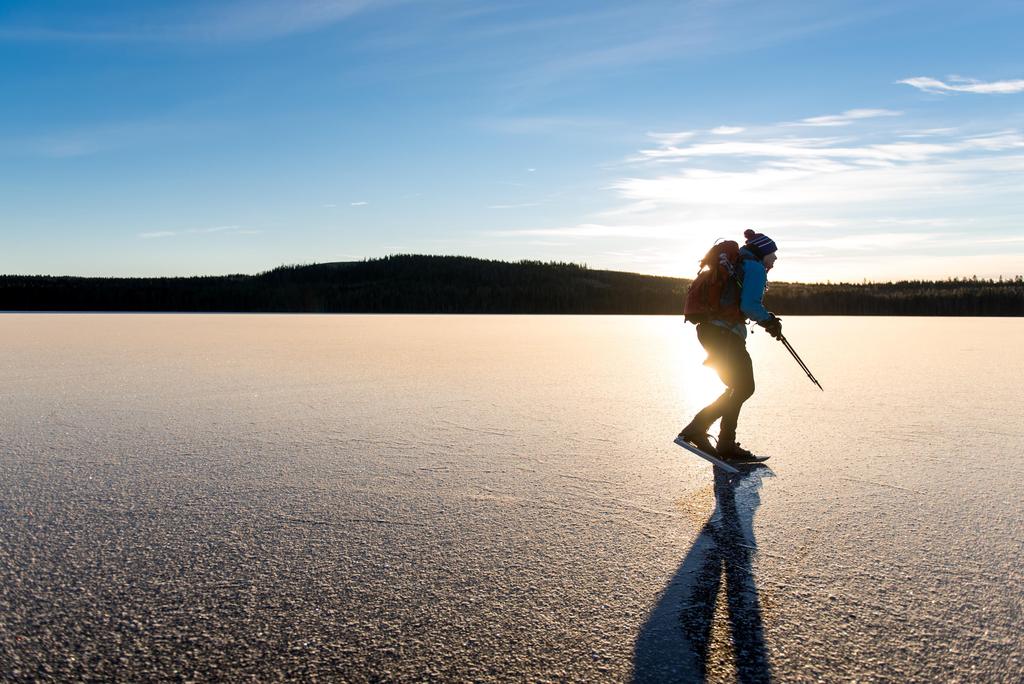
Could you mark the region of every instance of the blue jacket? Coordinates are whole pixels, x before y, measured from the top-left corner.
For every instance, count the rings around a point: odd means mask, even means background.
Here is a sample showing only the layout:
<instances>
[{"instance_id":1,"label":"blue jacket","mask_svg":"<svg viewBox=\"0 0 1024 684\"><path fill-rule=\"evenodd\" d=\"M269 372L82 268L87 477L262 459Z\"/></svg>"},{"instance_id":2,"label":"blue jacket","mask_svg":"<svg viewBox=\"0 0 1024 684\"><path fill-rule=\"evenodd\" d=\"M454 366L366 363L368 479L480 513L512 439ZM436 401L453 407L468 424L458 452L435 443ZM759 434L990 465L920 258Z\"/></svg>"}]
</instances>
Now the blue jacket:
<instances>
[{"instance_id":1,"label":"blue jacket","mask_svg":"<svg viewBox=\"0 0 1024 684\"><path fill-rule=\"evenodd\" d=\"M770 319L771 313L764 307L763 300L767 283L767 273L762 262L751 252L745 248L741 248L738 271L742 279L742 285L740 289L740 309L744 315L752 321L758 322ZM747 334L745 323L733 324L727 321L713 319L712 323L728 329L741 337L745 338Z\"/></svg>"}]
</instances>

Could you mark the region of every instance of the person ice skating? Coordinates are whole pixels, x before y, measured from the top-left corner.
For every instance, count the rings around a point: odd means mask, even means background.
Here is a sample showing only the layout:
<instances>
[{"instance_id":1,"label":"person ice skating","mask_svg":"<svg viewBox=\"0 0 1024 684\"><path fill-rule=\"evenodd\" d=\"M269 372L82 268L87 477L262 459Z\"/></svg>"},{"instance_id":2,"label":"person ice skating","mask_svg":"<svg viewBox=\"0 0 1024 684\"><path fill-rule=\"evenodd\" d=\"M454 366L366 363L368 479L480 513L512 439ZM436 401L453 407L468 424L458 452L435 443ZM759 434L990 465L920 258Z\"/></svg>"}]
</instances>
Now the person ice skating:
<instances>
[{"instance_id":1,"label":"person ice skating","mask_svg":"<svg viewBox=\"0 0 1024 684\"><path fill-rule=\"evenodd\" d=\"M709 303L704 313L698 316L687 315L687 319L697 323L696 331L699 341L708 354L705 364L715 369L726 388L716 400L701 410L679 434L679 438L699 449L726 461L744 462L759 459L736 441L737 424L742 404L753 394L755 387L751 358L746 348L746 322L748 318L764 328L774 339L782 339L782 321L764 307L763 300L767 282L767 274L777 259L777 246L769 236L748 229L744 233L747 242L738 250L735 262L719 257L730 272L713 292L716 300ZM720 419L721 423L716 445L712 446L708 432L715 421ZM735 249L737 243L723 243ZM710 260L714 248L702 264ZM690 294L686 305L690 306Z\"/></svg>"}]
</instances>

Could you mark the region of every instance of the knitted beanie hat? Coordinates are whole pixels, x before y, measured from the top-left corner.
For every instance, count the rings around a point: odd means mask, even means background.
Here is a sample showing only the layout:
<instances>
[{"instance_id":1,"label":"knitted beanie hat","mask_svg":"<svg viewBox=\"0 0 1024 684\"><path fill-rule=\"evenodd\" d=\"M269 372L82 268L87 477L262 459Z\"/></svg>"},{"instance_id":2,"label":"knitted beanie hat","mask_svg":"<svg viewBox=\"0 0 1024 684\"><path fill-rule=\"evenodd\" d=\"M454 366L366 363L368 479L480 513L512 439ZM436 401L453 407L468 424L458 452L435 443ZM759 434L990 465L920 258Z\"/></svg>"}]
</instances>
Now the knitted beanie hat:
<instances>
[{"instance_id":1,"label":"knitted beanie hat","mask_svg":"<svg viewBox=\"0 0 1024 684\"><path fill-rule=\"evenodd\" d=\"M744 233L746 240L745 246L758 257L762 258L778 250L777 245L772 239L761 233L758 233L748 228Z\"/></svg>"}]
</instances>

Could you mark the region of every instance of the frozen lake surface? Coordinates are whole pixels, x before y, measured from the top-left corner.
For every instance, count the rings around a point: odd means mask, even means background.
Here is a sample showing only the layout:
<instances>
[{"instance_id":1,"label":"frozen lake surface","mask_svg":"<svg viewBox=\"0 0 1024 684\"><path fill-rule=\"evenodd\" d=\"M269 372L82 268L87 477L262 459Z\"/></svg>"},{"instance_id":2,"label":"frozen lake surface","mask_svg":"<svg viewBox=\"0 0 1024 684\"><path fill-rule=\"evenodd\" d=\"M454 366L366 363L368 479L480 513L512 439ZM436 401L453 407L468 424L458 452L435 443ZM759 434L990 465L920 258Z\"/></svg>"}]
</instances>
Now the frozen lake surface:
<instances>
[{"instance_id":1,"label":"frozen lake surface","mask_svg":"<svg viewBox=\"0 0 1024 684\"><path fill-rule=\"evenodd\" d=\"M550 680L1021 681L1024 677L1024 419L1024 319L786 318L786 335L827 390L819 392L780 345L761 332L748 339L759 388L741 415L739 440L772 460L729 480L671 442L692 414L721 390L689 327L677 318L617 317L132 315L0 314L0 680L323 677L350 680Z\"/></svg>"}]
</instances>

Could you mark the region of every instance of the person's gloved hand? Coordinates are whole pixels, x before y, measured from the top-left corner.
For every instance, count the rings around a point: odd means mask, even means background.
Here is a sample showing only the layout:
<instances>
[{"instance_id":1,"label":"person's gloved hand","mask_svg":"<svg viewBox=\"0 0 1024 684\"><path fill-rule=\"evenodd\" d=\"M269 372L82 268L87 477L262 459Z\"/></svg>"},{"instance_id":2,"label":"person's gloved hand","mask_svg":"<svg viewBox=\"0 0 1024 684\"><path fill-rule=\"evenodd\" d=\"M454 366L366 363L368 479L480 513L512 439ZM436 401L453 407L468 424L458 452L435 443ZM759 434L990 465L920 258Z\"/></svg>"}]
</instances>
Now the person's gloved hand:
<instances>
[{"instance_id":1,"label":"person's gloved hand","mask_svg":"<svg viewBox=\"0 0 1024 684\"><path fill-rule=\"evenodd\" d=\"M759 322L772 337L780 341L782 337L782 321L772 313L769 318L764 321Z\"/></svg>"}]
</instances>

